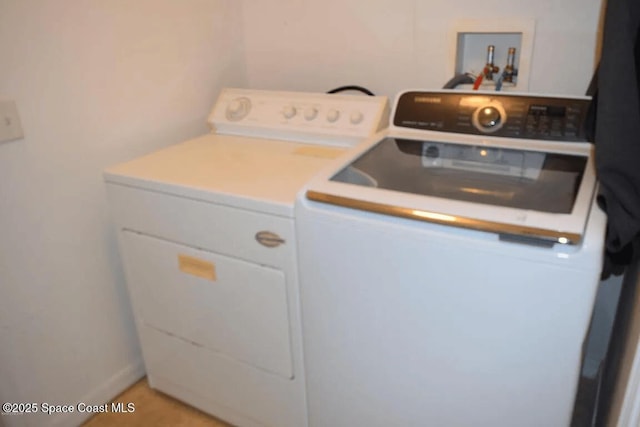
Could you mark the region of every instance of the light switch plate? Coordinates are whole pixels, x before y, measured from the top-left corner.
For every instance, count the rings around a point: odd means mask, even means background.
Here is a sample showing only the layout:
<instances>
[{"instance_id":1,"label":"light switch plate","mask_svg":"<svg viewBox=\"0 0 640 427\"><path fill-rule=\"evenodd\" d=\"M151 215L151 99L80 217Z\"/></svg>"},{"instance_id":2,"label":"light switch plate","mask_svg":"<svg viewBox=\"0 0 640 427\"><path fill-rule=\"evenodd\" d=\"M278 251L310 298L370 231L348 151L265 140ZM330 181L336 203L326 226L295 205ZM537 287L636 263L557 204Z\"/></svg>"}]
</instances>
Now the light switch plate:
<instances>
[{"instance_id":1,"label":"light switch plate","mask_svg":"<svg viewBox=\"0 0 640 427\"><path fill-rule=\"evenodd\" d=\"M17 109L15 102L12 100L0 100L0 143L14 140L24 138L24 135Z\"/></svg>"}]
</instances>

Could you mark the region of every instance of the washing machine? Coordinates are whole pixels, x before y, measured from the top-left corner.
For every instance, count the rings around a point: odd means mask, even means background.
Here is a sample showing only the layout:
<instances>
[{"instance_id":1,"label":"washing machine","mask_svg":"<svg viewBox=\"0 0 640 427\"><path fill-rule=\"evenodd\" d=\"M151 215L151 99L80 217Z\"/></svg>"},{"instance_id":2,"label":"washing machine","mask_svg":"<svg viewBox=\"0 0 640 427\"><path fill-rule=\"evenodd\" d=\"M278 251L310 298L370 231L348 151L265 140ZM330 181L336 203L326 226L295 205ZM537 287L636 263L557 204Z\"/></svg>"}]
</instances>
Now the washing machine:
<instances>
[{"instance_id":1,"label":"washing machine","mask_svg":"<svg viewBox=\"0 0 640 427\"><path fill-rule=\"evenodd\" d=\"M309 417L311 427L384 426L513 427L570 426L585 342L601 270L606 217L594 202L596 183L592 145L586 141L582 128L589 98L413 90L401 93L394 104L392 124L384 136L371 138L333 168L315 177L298 196L295 212L299 254L301 300Z\"/></svg>"},{"instance_id":2,"label":"washing machine","mask_svg":"<svg viewBox=\"0 0 640 427\"><path fill-rule=\"evenodd\" d=\"M222 91L208 120L214 130L209 134L107 169L105 178L149 385L238 426L298 427L307 425L293 206L296 194L311 177L388 123L388 103L385 97L227 89Z\"/></svg>"}]
</instances>

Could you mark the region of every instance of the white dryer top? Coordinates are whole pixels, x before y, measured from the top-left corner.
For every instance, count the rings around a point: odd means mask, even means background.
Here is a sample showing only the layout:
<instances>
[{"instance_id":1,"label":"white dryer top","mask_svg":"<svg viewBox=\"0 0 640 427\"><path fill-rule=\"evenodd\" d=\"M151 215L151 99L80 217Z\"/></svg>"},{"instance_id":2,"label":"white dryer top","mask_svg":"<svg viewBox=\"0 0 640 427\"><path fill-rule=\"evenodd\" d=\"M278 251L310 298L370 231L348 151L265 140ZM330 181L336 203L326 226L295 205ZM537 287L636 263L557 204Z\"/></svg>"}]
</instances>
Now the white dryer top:
<instances>
[{"instance_id":1,"label":"white dryer top","mask_svg":"<svg viewBox=\"0 0 640 427\"><path fill-rule=\"evenodd\" d=\"M282 216L293 217L293 207L296 195L303 185L322 169L345 152L347 148L313 145L266 139L225 135L209 134L112 167L105 171L105 180L109 183L119 184L172 195L213 202L250 210Z\"/></svg>"}]
</instances>

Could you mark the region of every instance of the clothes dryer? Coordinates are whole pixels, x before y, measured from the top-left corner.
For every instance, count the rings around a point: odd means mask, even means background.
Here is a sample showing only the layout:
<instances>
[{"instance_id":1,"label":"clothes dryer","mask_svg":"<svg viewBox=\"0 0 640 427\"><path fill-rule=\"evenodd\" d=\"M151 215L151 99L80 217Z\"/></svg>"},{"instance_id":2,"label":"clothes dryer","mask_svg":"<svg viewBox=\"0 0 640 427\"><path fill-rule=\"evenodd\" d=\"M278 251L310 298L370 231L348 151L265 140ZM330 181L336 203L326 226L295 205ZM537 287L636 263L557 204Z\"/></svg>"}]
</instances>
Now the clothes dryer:
<instances>
[{"instance_id":1,"label":"clothes dryer","mask_svg":"<svg viewBox=\"0 0 640 427\"><path fill-rule=\"evenodd\" d=\"M151 386L238 426L298 427L307 425L293 210L296 194L310 178L368 136L385 127L389 117L386 98L357 96L227 89L221 93L209 119L214 132L108 169L105 177L148 379Z\"/></svg>"}]
</instances>

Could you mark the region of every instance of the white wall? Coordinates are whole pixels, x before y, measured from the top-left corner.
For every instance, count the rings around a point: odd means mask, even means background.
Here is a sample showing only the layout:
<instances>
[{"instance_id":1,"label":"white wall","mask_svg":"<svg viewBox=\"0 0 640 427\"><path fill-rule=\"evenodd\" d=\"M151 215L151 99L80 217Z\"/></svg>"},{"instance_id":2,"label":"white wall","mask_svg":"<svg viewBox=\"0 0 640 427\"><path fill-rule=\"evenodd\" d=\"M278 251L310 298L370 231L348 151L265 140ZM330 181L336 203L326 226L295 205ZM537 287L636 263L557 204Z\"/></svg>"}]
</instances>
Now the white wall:
<instances>
[{"instance_id":1,"label":"white wall","mask_svg":"<svg viewBox=\"0 0 640 427\"><path fill-rule=\"evenodd\" d=\"M368 87L377 93L391 96L406 88L439 88L451 77L454 57L450 36L460 20L536 20L529 91L584 95L595 65L596 38L601 0L483 0L328 0L315 2L299 0L281 0L277 2L244 1L246 55L248 76L251 87L323 91L345 84L358 84Z\"/></svg>"},{"instance_id":2,"label":"white wall","mask_svg":"<svg viewBox=\"0 0 640 427\"><path fill-rule=\"evenodd\" d=\"M26 139L0 145L0 402L103 403L142 374L140 356L108 212L101 172L103 167L207 131L205 118L221 86L244 84L240 4L233 0L1 0L0 5L0 99L15 99L21 116ZM72 425L79 420L70 418L2 416L2 422L7 425Z\"/></svg>"}]
</instances>

